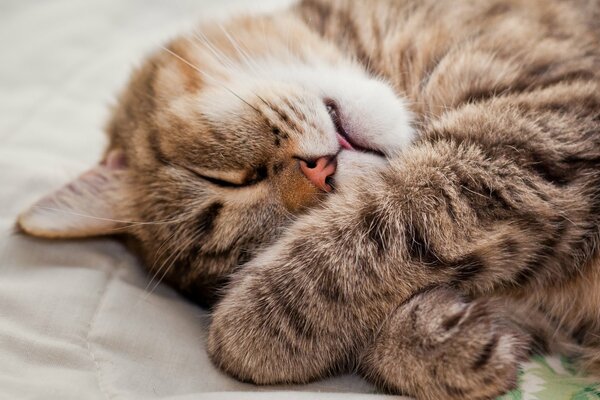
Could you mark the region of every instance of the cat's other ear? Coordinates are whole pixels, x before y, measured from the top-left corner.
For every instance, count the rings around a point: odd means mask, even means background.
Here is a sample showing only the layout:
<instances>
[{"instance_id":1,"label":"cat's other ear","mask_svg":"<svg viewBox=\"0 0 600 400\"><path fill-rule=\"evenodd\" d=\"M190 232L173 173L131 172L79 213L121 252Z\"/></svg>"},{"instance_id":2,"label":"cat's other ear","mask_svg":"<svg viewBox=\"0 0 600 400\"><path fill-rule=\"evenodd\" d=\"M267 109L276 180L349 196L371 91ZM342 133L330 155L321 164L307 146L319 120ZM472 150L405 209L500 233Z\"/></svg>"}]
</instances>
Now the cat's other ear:
<instances>
[{"instance_id":1,"label":"cat's other ear","mask_svg":"<svg viewBox=\"0 0 600 400\"><path fill-rule=\"evenodd\" d=\"M126 172L126 161L123 154L120 150L112 150L103 162L87 171L71 182L54 192L42 198L19 216L17 222L18 227L24 232L33 236L49 238L79 238L119 233L123 233L126 226L124 212L125 195L124 190L124 179Z\"/></svg>"}]
</instances>

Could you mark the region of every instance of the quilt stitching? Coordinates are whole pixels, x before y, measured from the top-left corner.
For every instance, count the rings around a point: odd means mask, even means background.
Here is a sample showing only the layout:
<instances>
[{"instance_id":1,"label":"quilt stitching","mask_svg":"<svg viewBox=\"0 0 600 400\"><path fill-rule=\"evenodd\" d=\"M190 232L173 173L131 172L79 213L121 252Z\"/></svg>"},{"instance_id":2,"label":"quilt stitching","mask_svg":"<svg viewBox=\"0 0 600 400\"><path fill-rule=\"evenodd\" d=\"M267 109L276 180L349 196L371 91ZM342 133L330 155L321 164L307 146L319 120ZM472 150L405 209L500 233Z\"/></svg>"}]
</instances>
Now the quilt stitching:
<instances>
[{"instance_id":1,"label":"quilt stitching","mask_svg":"<svg viewBox=\"0 0 600 400\"><path fill-rule=\"evenodd\" d=\"M106 400L114 399L115 397L109 393L104 383L104 379L101 366L92 349L90 338L91 332L102 307L109 286L113 280L114 270L111 270L107 275L106 283L100 293L98 303L90 320L87 333L85 336L85 340L86 346L95 367L96 380L100 391Z\"/></svg>"}]
</instances>

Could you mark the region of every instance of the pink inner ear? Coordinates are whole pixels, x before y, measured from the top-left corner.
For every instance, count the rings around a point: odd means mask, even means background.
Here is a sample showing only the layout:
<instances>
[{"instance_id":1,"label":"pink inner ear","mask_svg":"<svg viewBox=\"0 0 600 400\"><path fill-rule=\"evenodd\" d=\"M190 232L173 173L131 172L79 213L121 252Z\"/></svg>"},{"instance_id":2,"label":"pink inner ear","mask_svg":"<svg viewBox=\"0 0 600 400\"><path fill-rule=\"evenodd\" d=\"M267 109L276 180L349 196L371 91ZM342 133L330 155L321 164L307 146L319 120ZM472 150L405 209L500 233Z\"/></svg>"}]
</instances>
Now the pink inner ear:
<instances>
[{"instance_id":1,"label":"pink inner ear","mask_svg":"<svg viewBox=\"0 0 600 400\"><path fill-rule=\"evenodd\" d=\"M127 167L127 162L126 157L123 151L119 149L114 149L109 152L106 158L101 164L104 165L109 169L115 170L119 169L123 169Z\"/></svg>"}]
</instances>

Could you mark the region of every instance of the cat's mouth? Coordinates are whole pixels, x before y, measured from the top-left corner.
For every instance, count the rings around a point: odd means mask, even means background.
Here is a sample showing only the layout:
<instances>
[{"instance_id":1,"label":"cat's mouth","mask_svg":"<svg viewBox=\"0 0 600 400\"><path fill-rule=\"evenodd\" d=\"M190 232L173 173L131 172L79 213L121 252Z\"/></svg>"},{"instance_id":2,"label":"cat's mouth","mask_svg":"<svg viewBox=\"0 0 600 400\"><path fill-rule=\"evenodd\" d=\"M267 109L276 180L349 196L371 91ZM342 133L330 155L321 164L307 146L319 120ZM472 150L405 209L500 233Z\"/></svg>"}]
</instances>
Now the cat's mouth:
<instances>
[{"instance_id":1,"label":"cat's mouth","mask_svg":"<svg viewBox=\"0 0 600 400\"><path fill-rule=\"evenodd\" d=\"M364 144L358 144L356 138L352 138L349 132L346 130L342 115L339 109L339 105L333 99L327 99L324 101L327 111L330 116L336 130L336 134L338 142L343 149L370 153L383 157L385 157L382 151Z\"/></svg>"}]
</instances>

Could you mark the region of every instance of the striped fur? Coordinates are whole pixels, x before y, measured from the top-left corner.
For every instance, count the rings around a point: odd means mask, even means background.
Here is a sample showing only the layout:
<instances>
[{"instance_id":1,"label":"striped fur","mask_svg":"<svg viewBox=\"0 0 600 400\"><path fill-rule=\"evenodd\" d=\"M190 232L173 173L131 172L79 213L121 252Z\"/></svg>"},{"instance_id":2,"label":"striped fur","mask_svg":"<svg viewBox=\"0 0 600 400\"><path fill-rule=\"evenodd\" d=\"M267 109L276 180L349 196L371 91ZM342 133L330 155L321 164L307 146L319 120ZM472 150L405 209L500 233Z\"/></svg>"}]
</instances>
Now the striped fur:
<instances>
[{"instance_id":1,"label":"striped fur","mask_svg":"<svg viewBox=\"0 0 600 400\"><path fill-rule=\"evenodd\" d=\"M119 213L133 220L151 222L130 227L127 234L157 280L164 279L201 304L216 305L208 343L211 358L223 370L241 380L262 384L303 382L354 369L382 389L426 399L491 399L515 386L517 366L527 352L559 352L577 358L584 370L600 374L600 280L597 257L600 211L600 6L594 0L421 0L305 0L289 9L270 15L234 18L222 25L206 23L199 32L177 38L138 68L114 109L108 129L111 151L124 151L128 165L124 186L129 196ZM329 90L356 98L357 105L345 118L388 145L376 149L387 157L341 152L328 136L332 126L322 102ZM325 196L299 173L298 160L337 154L336 191ZM318 80L324 92L314 93L313 80Z\"/></svg>"}]
</instances>

